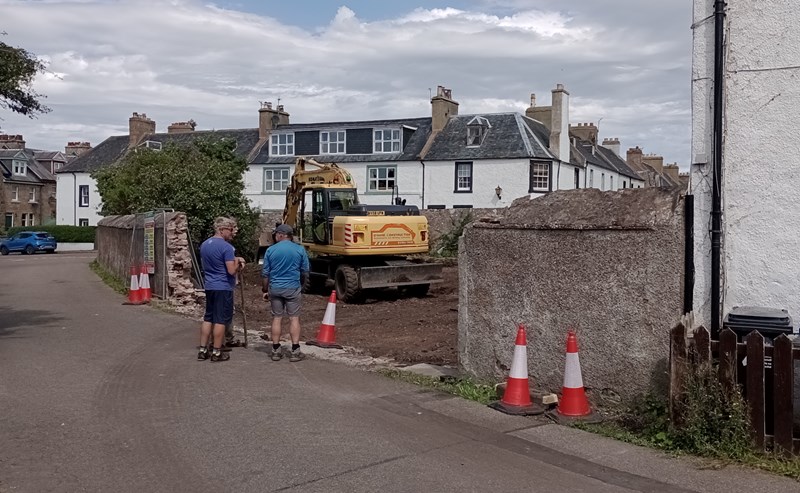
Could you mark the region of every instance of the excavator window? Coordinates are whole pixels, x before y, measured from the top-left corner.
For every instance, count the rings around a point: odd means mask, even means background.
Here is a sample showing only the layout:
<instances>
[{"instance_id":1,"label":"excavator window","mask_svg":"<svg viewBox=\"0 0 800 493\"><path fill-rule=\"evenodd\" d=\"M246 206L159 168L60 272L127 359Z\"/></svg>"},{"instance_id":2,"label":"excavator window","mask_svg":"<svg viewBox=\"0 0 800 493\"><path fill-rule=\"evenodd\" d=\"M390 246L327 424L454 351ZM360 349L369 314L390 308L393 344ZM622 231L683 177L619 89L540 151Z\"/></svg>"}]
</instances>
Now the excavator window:
<instances>
[{"instance_id":1,"label":"excavator window","mask_svg":"<svg viewBox=\"0 0 800 493\"><path fill-rule=\"evenodd\" d=\"M312 199L313 203L312 210L312 223L314 242L320 244L329 244L327 222L328 214L325 194L326 190L322 189L313 190L313 195Z\"/></svg>"}]
</instances>

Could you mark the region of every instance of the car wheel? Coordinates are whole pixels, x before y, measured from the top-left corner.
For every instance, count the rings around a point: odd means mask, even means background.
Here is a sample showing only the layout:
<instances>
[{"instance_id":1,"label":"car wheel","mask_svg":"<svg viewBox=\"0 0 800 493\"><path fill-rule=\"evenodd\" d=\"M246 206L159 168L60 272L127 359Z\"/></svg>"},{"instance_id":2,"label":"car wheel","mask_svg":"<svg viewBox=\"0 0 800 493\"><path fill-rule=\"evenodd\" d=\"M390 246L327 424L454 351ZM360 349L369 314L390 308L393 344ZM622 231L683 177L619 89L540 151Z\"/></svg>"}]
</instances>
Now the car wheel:
<instances>
[{"instance_id":1,"label":"car wheel","mask_svg":"<svg viewBox=\"0 0 800 493\"><path fill-rule=\"evenodd\" d=\"M9 251L7 247L6 246L2 246L1 248L0 246L0 254L3 255L8 255L9 253Z\"/></svg>"},{"instance_id":2,"label":"car wheel","mask_svg":"<svg viewBox=\"0 0 800 493\"><path fill-rule=\"evenodd\" d=\"M31 255L35 254L35 250L33 246L31 245L27 245L24 250L26 254Z\"/></svg>"}]
</instances>

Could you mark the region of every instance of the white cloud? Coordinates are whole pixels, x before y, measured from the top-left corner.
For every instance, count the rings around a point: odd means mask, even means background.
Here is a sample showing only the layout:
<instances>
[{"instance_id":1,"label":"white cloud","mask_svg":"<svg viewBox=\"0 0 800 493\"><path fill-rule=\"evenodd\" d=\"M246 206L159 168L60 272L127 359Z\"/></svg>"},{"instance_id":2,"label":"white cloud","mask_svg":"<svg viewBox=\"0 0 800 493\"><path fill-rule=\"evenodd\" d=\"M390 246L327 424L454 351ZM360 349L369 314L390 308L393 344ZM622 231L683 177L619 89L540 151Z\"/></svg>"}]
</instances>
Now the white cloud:
<instances>
[{"instance_id":1,"label":"white cloud","mask_svg":"<svg viewBox=\"0 0 800 493\"><path fill-rule=\"evenodd\" d=\"M24 134L31 147L59 149L68 141L89 140L95 145L112 134L127 133L127 120L133 111L148 113L163 131L172 122L195 118L199 128L231 128L256 127L258 101L281 99L294 122L335 121L429 115L429 90L440 84L451 87L463 113L522 111L528 104L531 91L540 95L539 102L546 105L555 83L564 83L572 95L573 121L596 121L602 117L601 138L608 127L628 145L664 154L668 161L688 162L690 32L649 30L638 21L625 24L623 9L614 15L595 6L592 11L562 10L560 2L488 2L484 9L417 8L395 19L367 22L343 5L329 23L313 32L269 18L187 0L31 2L0 0L4 18L5 42L28 50L48 60L50 73L37 78L34 89L49 96L44 102L54 110L33 120L7 113L0 114L3 131ZM631 0L613 0L620 5Z\"/></svg>"}]
</instances>

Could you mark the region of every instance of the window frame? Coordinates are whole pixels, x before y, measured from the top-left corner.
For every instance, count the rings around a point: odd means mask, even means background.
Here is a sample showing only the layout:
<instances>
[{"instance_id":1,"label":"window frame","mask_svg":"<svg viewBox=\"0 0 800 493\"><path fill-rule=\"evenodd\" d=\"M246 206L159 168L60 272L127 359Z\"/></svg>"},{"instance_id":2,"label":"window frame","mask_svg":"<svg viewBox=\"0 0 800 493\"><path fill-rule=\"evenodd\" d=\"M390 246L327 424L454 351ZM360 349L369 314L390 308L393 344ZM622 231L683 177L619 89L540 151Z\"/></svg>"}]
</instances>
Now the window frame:
<instances>
[{"instance_id":1,"label":"window frame","mask_svg":"<svg viewBox=\"0 0 800 493\"><path fill-rule=\"evenodd\" d=\"M291 184L291 166L264 166L262 173L262 187L261 194L279 194L284 195L286 194L286 190ZM275 183L283 183L281 182L286 181L286 187L278 190L274 188ZM286 173L286 179L284 179L282 175L277 181L274 177L275 171L281 172L281 174ZM268 181L273 184L273 188L268 191L266 185ZM271 172L274 176L269 181L267 178L267 172Z\"/></svg>"},{"instance_id":2,"label":"window frame","mask_svg":"<svg viewBox=\"0 0 800 493\"><path fill-rule=\"evenodd\" d=\"M89 207L90 201L90 196L89 185L78 185L78 203L79 207ZM86 191L85 196L85 202L84 199L84 190Z\"/></svg>"},{"instance_id":3,"label":"window frame","mask_svg":"<svg viewBox=\"0 0 800 493\"><path fill-rule=\"evenodd\" d=\"M37 196L36 191L37 193L37 187L31 187L29 193L29 198L28 202L31 203L37 203Z\"/></svg>"},{"instance_id":4,"label":"window frame","mask_svg":"<svg viewBox=\"0 0 800 493\"><path fill-rule=\"evenodd\" d=\"M22 160L14 159L12 162L12 174L16 176L27 176L27 162Z\"/></svg>"},{"instance_id":5,"label":"window frame","mask_svg":"<svg viewBox=\"0 0 800 493\"><path fill-rule=\"evenodd\" d=\"M365 193L370 194L383 194L392 193L397 185L397 174L398 168L396 164L392 165L371 165L366 167L366 189ZM387 184L386 188L382 189L376 187L374 191L371 187L372 182L375 181L377 185L381 180L385 180ZM379 174L381 169L387 170L386 177L382 179ZM378 170L378 175L374 178L371 177L371 170ZM388 177L390 168L395 175L391 178ZM392 186L389 186L390 179L393 182Z\"/></svg>"},{"instance_id":6,"label":"window frame","mask_svg":"<svg viewBox=\"0 0 800 493\"><path fill-rule=\"evenodd\" d=\"M388 128L383 129L373 129L373 153L378 154L397 153L402 152L402 133L400 129ZM389 132L390 137L388 140L384 137L386 132ZM385 150L386 144L390 144L390 150ZM377 138L380 133L381 139ZM380 144L381 150L377 149ZM394 148L396 143L397 149ZM396 133L397 138L394 137Z\"/></svg>"},{"instance_id":7,"label":"window frame","mask_svg":"<svg viewBox=\"0 0 800 493\"><path fill-rule=\"evenodd\" d=\"M552 162L548 161L541 161L531 160L529 164L529 193L546 193L552 191ZM546 180L547 178L547 187L534 187L534 171L536 166L545 166L547 170Z\"/></svg>"},{"instance_id":8,"label":"window frame","mask_svg":"<svg viewBox=\"0 0 800 493\"><path fill-rule=\"evenodd\" d=\"M15 186L12 188L11 201L14 202L19 202L19 186Z\"/></svg>"},{"instance_id":9,"label":"window frame","mask_svg":"<svg viewBox=\"0 0 800 493\"><path fill-rule=\"evenodd\" d=\"M276 133L271 135L270 140L270 156L294 156L295 152L294 133ZM281 137L284 137L286 141L284 143L280 143ZM282 153L280 148L283 147L284 151Z\"/></svg>"},{"instance_id":10,"label":"window frame","mask_svg":"<svg viewBox=\"0 0 800 493\"><path fill-rule=\"evenodd\" d=\"M454 193L473 193L474 177L474 167L472 161L456 161L454 164ZM461 188L459 185L459 170L464 167L468 167L469 173L468 177L469 179L469 188Z\"/></svg>"},{"instance_id":11,"label":"window frame","mask_svg":"<svg viewBox=\"0 0 800 493\"><path fill-rule=\"evenodd\" d=\"M327 130L325 131L320 131L319 136L319 155L333 155L346 154L346 130ZM337 146L336 152L331 152L330 147L334 145ZM330 138L334 133L337 139L334 143ZM327 135L327 139L323 142L323 135ZM339 146L341 146L341 151L339 150ZM341 140L338 139L341 135Z\"/></svg>"},{"instance_id":12,"label":"window frame","mask_svg":"<svg viewBox=\"0 0 800 493\"><path fill-rule=\"evenodd\" d=\"M78 222L78 226L84 227L88 227L89 225L89 219L87 218L79 218Z\"/></svg>"}]
</instances>

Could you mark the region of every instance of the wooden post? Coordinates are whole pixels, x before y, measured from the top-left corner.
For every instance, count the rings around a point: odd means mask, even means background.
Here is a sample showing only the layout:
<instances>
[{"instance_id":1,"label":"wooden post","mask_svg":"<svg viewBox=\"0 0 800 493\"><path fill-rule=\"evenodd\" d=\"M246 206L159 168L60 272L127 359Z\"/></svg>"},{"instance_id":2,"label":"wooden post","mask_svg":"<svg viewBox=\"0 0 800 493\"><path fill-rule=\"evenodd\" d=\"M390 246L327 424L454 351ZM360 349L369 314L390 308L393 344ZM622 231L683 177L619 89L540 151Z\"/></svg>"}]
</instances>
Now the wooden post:
<instances>
[{"instance_id":1,"label":"wooden post","mask_svg":"<svg viewBox=\"0 0 800 493\"><path fill-rule=\"evenodd\" d=\"M734 392L738 392L737 385L737 336L732 330L725 328L720 332L719 351L719 381L729 396Z\"/></svg>"},{"instance_id":2,"label":"wooden post","mask_svg":"<svg viewBox=\"0 0 800 493\"><path fill-rule=\"evenodd\" d=\"M765 411L764 378L764 338L759 332L754 330L746 337L747 353L746 378L746 399L749 407L752 432L755 445L761 452L765 449Z\"/></svg>"},{"instance_id":3,"label":"wooden post","mask_svg":"<svg viewBox=\"0 0 800 493\"><path fill-rule=\"evenodd\" d=\"M670 377L669 404L670 418L673 426L680 426L681 422L680 403L683 399L684 385L684 381L686 377L687 365L686 330L683 324L679 324L670 331Z\"/></svg>"},{"instance_id":4,"label":"wooden post","mask_svg":"<svg viewBox=\"0 0 800 493\"><path fill-rule=\"evenodd\" d=\"M772 367L773 371L773 407L775 451L791 456L793 449L793 378L794 374L793 367L792 341L785 335L780 335L774 342Z\"/></svg>"},{"instance_id":5,"label":"wooden post","mask_svg":"<svg viewBox=\"0 0 800 493\"><path fill-rule=\"evenodd\" d=\"M705 327L701 326L694 331L695 351L695 355L696 359L695 363L700 364L705 364L710 362L711 358L711 350L710 333Z\"/></svg>"}]
</instances>

